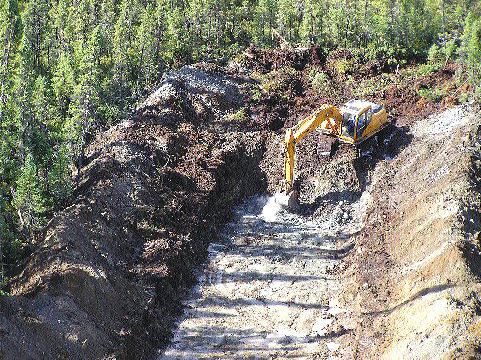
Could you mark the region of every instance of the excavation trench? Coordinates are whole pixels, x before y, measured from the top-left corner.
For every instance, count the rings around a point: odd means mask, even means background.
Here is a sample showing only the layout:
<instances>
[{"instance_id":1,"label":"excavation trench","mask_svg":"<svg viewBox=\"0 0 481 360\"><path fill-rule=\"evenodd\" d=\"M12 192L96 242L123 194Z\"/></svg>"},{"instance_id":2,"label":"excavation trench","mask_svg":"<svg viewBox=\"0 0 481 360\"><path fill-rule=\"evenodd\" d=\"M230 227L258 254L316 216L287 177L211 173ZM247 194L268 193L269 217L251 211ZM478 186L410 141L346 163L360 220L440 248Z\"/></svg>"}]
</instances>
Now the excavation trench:
<instances>
[{"instance_id":1,"label":"excavation trench","mask_svg":"<svg viewBox=\"0 0 481 360\"><path fill-rule=\"evenodd\" d=\"M332 156L323 155L330 143L321 134L313 133L298 149L298 172L306 215L289 214L278 207L271 197L253 195L266 191L272 193L282 176L282 132L269 131L280 124L258 121L267 110L277 122L282 108L245 110L255 82L243 75L228 75L218 69L193 66L168 75L159 87L136 111L133 117L99 135L86 151L86 160L71 205L53 217L20 274L10 281L10 296L0 298L0 358L25 359L30 358L149 359L254 358L378 358L429 359L452 353L452 359L479 353L480 306L479 198L479 114L468 107L460 107L418 122L414 128L404 116L377 141L367 143L358 159L350 148L341 148ZM413 109L402 95L398 108ZM296 106L287 126L301 114ZM230 217L232 206L244 201ZM321 99L312 97L310 103L317 106Z\"/></svg>"},{"instance_id":2,"label":"excavation trench","mask_svg":"<svg viewBox=\"0 0 481 360\"><path fill-rule=\"evenodd\" d=\"M335 208L314 220L284 211L276 202L274 197L261 196L249 198L235 209L234 219L227 225L218 241L210 243L208 259L198 275L198 284L193 290L185 303L186 310L175 332L171 345L159 359L242 358L272 358L299 357L324 354L329 355L341 354L350 350L340 348L339 337L349 333L352 328L350 309L340 307L338 297L341 287L336 268L353 246L351 237L361 229L363 215L370 197L367 190L356 201L349 204L341 201Z\"/></svg>"}]
</instances>

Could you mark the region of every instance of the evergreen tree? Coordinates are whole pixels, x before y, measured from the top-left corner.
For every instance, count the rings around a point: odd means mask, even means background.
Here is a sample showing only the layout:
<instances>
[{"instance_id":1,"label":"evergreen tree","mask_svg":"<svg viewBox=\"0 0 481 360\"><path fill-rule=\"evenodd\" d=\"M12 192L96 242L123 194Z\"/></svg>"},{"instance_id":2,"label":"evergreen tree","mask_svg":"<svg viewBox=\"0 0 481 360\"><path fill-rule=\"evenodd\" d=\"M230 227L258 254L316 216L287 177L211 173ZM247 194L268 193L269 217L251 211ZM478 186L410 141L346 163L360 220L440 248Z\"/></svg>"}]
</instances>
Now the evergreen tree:
<instances>
[{"instance_id":1,"label":"evergreen tree","mask_svg":"<svg viewBox=\"0 0 481 360\"><path fill-rule=\"evenodd\" d=\"M18 55L17 54L18 67L18 71L15 77L14 88L14 102L17 121L21 135L19 146L20 153L20 157L24 158L28 148L32 146L34 119L34 114L32 102L32 97L35 85L36 74L35 69L34 46L31 32L24 30Z\"/></svg>"},{"instance_id":2,"label":"evergreen tree","mask_svg":"<svg viewBox=\"0 0 481 360\"><path fill-rule=\"evenodd\" d=\"M120 6L120 14L114 28L113 49L113 58L114 60L112 78L112 91L118 95L114 100L122 112L126 110L127 104L132 103L131 98L136 91L138 71L139 51L143 49L136 49L136 28L139 20L140 12L140 4L135 0L123 0Z\"/></svg>"},{"instance_id":3,"label":"evergreen tree","mask_svg":"<svg viewBox=\"0 0 481 360\"><path fill-rule=\"evenodd\" d=\"M289 42L295 42L298 38L299 31L300 25L299 18L299 14L297 6L297 2L292 0L278 0L278 13L277 20L279 32L282 37Z\"/></svg>"},{"instance_id":4,"label":"evergreen tree","mask_svg":"<svg viewBox=\"0 0 481 360\"><path fill-rule=\"evenodd\" d=\"M99 117L101 78L101 69L100 64L102 40L100 26L96 26L93 30L89 39L81 51L81 56L79 66L79 78L73 92L73 98L69 108L69 113L70 117L65 124L65 136L68 141L70 151L76 160L77 172L77 179L78 181L81 168L88 136L91 135L92 128L101 126L98 121Z\"/></svg>"},{"instance_id":5,"label":"evergreen tree","mask_svg":"<svg viewBox=\"0 0 481 360\"><path fill-rule=\"evenodd\" d=\"M50 101L51 97L45 77L39 75L35 81L32 94L32 105L33 117L31 127L31 137L28 144L30 152L32 153L37 164L41 165L42 169L46 167L51 157L51 149L48 137L49 137L48 125L51 118L51 110Z\"/></svg>"},{"instance_id":6,"label":"evergreen tree","mask_svg":"<svg viewBox=\"0 0 481 360\"><path fill-rule=\"evenodd\" d=\"M160 54L160 35L157 30L159 25L156 17L157 11L155 7L149 4L143 11L141 16L140 25L137 30L136 39L137 42L134 47L138 50L138 75L136 87L139 91L138 91L140 95L144 89L150 87L159 79L159 75L162 71L162 60Z\"/></svg>"},{"instance_id":7,"label":"evergreen tree","mask_svg":"<svg viewBox=\"0 0 481 360\"><path fill-rule=\"evenodd\" d=\"M11 66L15 37L17 33L18 15L18 5L16 0L0 0L0 66L0 122L2 118L3 109L7 102L7 94L9 90L11 79L12 81Z\"/></svg>"},{"instance_id":8,"label":"evergreen tree","mask_svg":"<svg viewBox=\"0 0 481 360\"><path fill-rule=\"evenodd\" d=\"M164 55L168 64L176 66L190 61L192 57L192 50L190 42L190 35L187 28L184 16L184 11L180 8L176 6L168 8L166 20L165 46L164 44L165 51ZM205 53L209 53L211 45L215 42L216 36L214 28L215 19L210 18L206 25L207 27L207 31L205 43Z\"/></svg>"},{"instance_id":9,"label":"evergreen tree","mask_svg":"<svg viewBox=\"0 0 481 360\"><path fill-rule=\"evenodd\" d=\"M75 86L74 73L72 62L70 56L67 52L63 52L60 56L52 78L53 88L56 106L60 117L58 126L65 122L68 114L68 110L72 95Z\"/></svg>"},{"instance_id":10,"label":"evergreen tree","mask_svg":"<svg viewBox=\"0 0 481 360\"><path fill-rule=\"evenodd\" d=\"M461 41L461 49L460 47L461 60L466 66L470 83L475 87L477 97L481 100L481 18L474 12L470 12L466 19L464 31Z\"/></svg>"},{"instance_id":11,"label":"evergreen tree","mask_svg":"<svg viewBox=\"0 0 481 360\"><path fill-rule=\"evenodd\" d=\"M69 151L66 145L61 145L56 155L52 166L48 176L48 190L54 206L58 208L70 196L72 189L72 185L70 167L71 161Z\"/></svg>"},{"instance_id":12,"label":"evergreen tree","mask_svg":"<svg viewBox=\"0 0 481 360\"><path fill-rule=\"evenodd\" d=\"M277 7L276 9L277 4L275 0L259 0L256 7L255 14L255 20L254 25L253 38L257 44L265 44L269 46L274 43L273 38L273 29L275 29L277 21Z\"/></svg>"},{"instance_id":13,"label":"evergreen tree","mask_svg":"<svg viewBox=\"0 0 481 360\"><path fill-rule=\"evenodd\" d=\"M304 43L309 44L316 44L320 45L326 43L325 35L326 21L326 16L328 9L325 2L318 1L312 0L305 0L304 2L303 17L302 21L301 26L300 36Z\"/></svg>"},{"instance_id":14,"label":"evergreen tree","mask_svg":"<svg viewBox=\"0 0 481 360\"><path fill-rule=\"evenodd\" d=\"M46 72L50 63L49 59L50 49L49 33L50 29L49 12L50 6L51 6L48 0L27 1L25 10L22 16L25 39L29 42L29 46L31 53L33 69L37 72L43 74Z\"/></svg>"},{"instance_id":15,"label":"evergreen tree","mask_svg":"<svg viewBox=\"0 0 481 360\"><path fill-rule=\"evenodd\" d=\"M22 228L30 233L35 230L39 229L44 224L45 201L41 184L37 176L37 168L32 155L28 154L26 158L19 177L16 182L16 186L13 204L18 214L21 228Z\"/></svg>"}]
</instances>

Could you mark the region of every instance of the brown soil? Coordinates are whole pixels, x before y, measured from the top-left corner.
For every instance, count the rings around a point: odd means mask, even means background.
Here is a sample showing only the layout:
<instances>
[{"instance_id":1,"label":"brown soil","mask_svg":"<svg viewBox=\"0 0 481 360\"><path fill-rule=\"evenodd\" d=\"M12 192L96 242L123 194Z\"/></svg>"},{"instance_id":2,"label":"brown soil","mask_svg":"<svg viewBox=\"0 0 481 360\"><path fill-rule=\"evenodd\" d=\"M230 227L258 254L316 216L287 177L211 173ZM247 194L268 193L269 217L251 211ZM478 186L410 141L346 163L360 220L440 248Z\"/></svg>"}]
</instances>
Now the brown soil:
<instances>
[{"instance_id":1,"label":"brown soil","mask_svg":"<svg viewBox=\"0 0 481 360\"><path fill-rule=\"evenodd\" d=\"M227 122L221 122L223 115L238 108L243 104L242 88L249 85L242 79L193 68L185 68L179 72L168 76L159 89L142 104L133 118L100 135L87 151L87 158L73 204L50 221L43 239L21 273L11 284L11 296L1 298L0 317L2 358L14 359L41 358L99 358L110 357L135 359L150 358L158 347L169 338L172 324L181 311L180 298L194 281L192 270L205 258L207 244L215 237L219 228L229 217L231 207L247 196L265 190L265 178L258 165L263 153L264 141L261 133L249 131L238 132Z\"/></svg>"},{"instance_id":2,"label":"brown soil","mask_svg":"<svg viewBox=\"0 0 481 360\"><path fill-rule=\"evenodd\" d=\"M422 118L455 105L461 93L454 78L456 67L453 63L432 74L421 76L410 67L386 74L383 63L357 64L349 51L342 50L325 57L320 49L267 50L250 47L239 65L225 69L208 63L187 67L166 76L159 89L141 104L133 117L102 134L90 145L73 204L52 218L22 272L11 282L11 296L0 297L0 358L93 358L144 359L153 357L158 349L169 342L173 325L183 311L182 300L195 281L193 271L205 260L207 247L230 218L232 207L254 193L275 192L282 175L282 144L284 131L323 103L339 104L357 96L385 104L394 125L359 148L363 156L357 157L357 151L314 132L298 148L297 176L302 182L303 217L329 217L336 208L343 217L365 194L372 198L362 230L341 240L353 243L342 262L331 272L345 285L339 299L354 314L337 334L342 345L358 358L428 358L429 353L450 358L475 356L479 337L479 223L479 120L468 111L453 116L454 122L465 116L471 119L448 132L430 136L436 125ZM320 71L326 74L329 87L321 90L313 88L311 74ZM441 98L431 101L420 96L420 89L443 89ZM431 216L444 210L446 217ZM451 200L458 205L451 213ZM414 318L423 319L421 328Z\"/></svg>"},{"instance_id":3,"label":"brown soil","mask_svg":"<svg viewBox=\"0 0 481 360\"><path fill-rule=\"evenodd\" d=\"M400 127L459 103L458 97L468 90L459 86L455 80L456 64L449 64L439 70L425 76L415 72L416 67L412 66L391 72L388 85L383 85L385 76L386 64L373 61L359 65L348 50L340 50L330 53L326 60L319 57L308 57L313 53L320 53L319 49L306 50L308 49L286 51L274 50L264 50L251 48L245 53L254 54L252 59L247 56L244 65L254 72L259 71L259 64L270 64L274 62L276 66L268 66L260 70L272 75L277 83L273 91L263 91L259 100L251 101L250 111L256 127L267 123L272 130L278 130L286 126L292 126L325 102L339 105L356 96L353 92L353 88L361 88L368 82L372 84L373 90L361 97L386 105L391 117ZM329 83L325 90L313 89L309 74L313 71L321 71L328 75ZM443 89L442 99L430 100L421 97L418 90L423 89ZM342 73L336 71L334 63L340 60L350 61L346 71Z\"/></svg>"},{"instance_id":4,"label":"brown soil","mask_svg":"<svg viewBox=\"0 0 481 360\"><path fill-rule=\"evenodd\" d=\"M347 260L349 266L345 276L349 279L344 296L357 311L356 350L358 356L370 358L403 359L455 359L479 358L479 327L481 302L477 294L480 288L479 267L481 260L478 235L480 226L479 157L481 152L479 117L462 108L455 108L436 117L418 122L411 129L414 137L409 146L391 161L380 163L371 178L372 206L367 214L365 227L356 239L356 248ZM448 129L443 129L442 123L448 124ZM452 122L460 123L450 129Z\"/></svg>"}]
</instances>

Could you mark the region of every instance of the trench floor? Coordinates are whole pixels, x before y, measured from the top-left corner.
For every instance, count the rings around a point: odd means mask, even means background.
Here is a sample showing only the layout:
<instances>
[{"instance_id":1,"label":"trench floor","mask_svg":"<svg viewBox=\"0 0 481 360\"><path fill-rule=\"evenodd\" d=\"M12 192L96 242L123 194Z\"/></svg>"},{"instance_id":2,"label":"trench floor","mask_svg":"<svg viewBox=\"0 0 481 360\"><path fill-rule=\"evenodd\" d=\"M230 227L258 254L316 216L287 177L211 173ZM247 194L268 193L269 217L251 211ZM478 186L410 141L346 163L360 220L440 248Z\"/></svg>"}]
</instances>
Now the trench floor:
<instances>
[{"instance_id":1,"label":"trench floor","mask_svg":"<svg viewBox=\"0 0 481 360\"><path fill-rule=\"evenodd\" d=\"M346 353L337 339L349 331L350 310L340 307L338 300L341 280L334 270L352 247L352 235L359 231L362 225L362 217L369 194L364 194L358 201L350 204L342 202L321 220L314 220L287 212L276 202L276 198L263 196L251 198L236 209L234 220L226 226L220 241L210 245L208 259L203 269L199 273L199 281L185 304L185 313L179 323L170 346L158 359L301 359L344 358Z\"/></svg>"}]
</instances>

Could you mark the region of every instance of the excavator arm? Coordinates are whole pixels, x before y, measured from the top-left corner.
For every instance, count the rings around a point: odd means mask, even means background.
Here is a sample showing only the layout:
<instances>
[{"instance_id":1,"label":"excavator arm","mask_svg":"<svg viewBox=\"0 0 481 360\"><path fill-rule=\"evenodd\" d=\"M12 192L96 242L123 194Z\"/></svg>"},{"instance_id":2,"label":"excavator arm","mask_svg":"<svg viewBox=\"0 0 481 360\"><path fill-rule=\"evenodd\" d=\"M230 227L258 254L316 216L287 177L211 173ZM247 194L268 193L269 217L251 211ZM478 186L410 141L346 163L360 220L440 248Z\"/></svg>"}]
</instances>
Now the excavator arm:
<instances>
[{"instance_id":1,"label":"excavator arm","mask_svg":"<svg viewBox=\"0 0 481 360\"><path fill-rule=\"evenodd\" d=\"M334 106L327 104L323 104L318 110L308 117L300 121L297 125L292 128L287 129L285 137L285 174L286 192L290 192L292 189L294 177L295 153L295 145L306 136L317 128L320 128L333 135L340 135L343 118L339 110Z\"/></svg>"}]
</instances>

